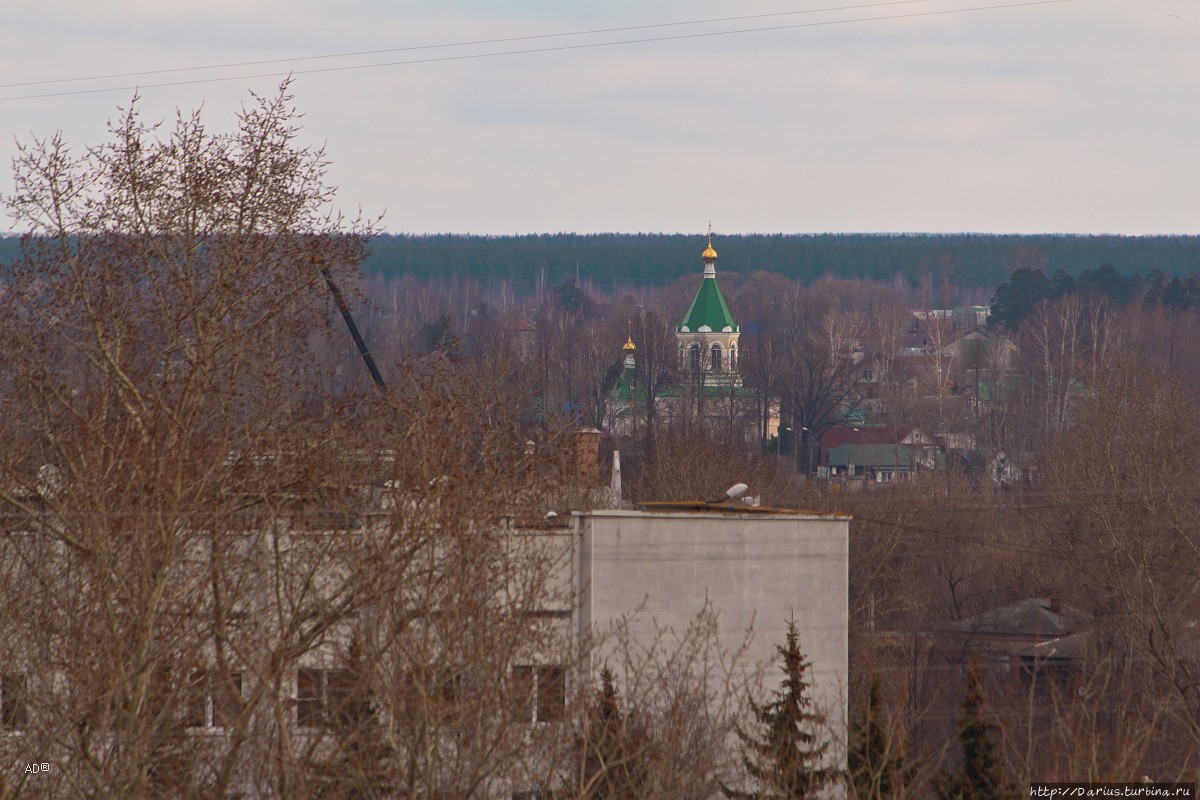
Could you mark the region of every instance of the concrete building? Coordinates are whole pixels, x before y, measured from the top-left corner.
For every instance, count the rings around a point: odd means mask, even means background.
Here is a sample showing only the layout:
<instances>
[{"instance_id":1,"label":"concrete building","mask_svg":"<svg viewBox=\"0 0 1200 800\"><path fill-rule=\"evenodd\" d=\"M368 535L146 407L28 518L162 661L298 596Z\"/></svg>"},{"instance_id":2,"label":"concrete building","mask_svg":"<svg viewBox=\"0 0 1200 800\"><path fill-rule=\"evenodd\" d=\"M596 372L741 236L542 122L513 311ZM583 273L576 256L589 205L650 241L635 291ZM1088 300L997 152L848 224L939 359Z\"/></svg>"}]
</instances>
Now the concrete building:
<instances>
[{"instance_id":1,"label":"concrete building","mask_svg":"<svg viewBox=\"0 0 1200 800\"><path fill-rule=\"evenodd\" d=\"M365 780L387 786L397 764L450 787L489 750L454 744L468 719L475 738L526 747L560 736L574 689L593 684L615 640L594 636L625 620L629 642L648 646L663 628L682 633L706 608L716 615L721 643L735 649L752 629L754 636L735 666L750 672L774 658L788 620L795 621L812 668L813 696L835 724L843 718L847 666L848 518L733 504L650 504L642 510L594 510L556 517L456 516L435 485L414 491L388 481L371 480L341 502L321 485L276 498L271 508L232 519L227 531L181 528L169 540L175 554L168 596L181 612L166 614L169 637L146 662L142 728L123 724L119 702L94 702L93 696L123 698L137 690L134 679L61 654L62 637L47 637L43 626L9 617L0 668L0 756L7 763L55 762L42 797L63 796L58 787L108 780L109 771L126 763L116 748L153 731L154 796L183 796L174 786L206 786L217 765L226 764L220 797L271 797L284 768L318 785L338 786L343 776L343 746L381 747ZM75 552L39 543L53 522L32 488L25 490L37 511L3 518L15 598L47 576L75 575L81 564ZM489 775L483 797L519 797L548 782L506 774ZM598 431L581 431L572 454L578 474L594 486ZM88 630L107 614L107 606L74 603L62 613ZM450 743L431 761L411 746L427 747L431 736ZM780 671L764 672L764 692L779 687ZM227 589L218 600L207 593L214 582ZM284 744L293 749L287 763L275 760ZM88 720L87 737L79 735L78 720Z\"/></svg>"},{"instance_id":2,"label":"concrete building","mask_svg":"<svg viewBox=\"0 0 1200 800\"><path fill-rule=\"evenodd\" d=\"M848 667L848 516L725 505L652 503L638 511L610 510L575 514L571 525L575 541L576 623L582 639L592 629L602 630L635 611L628 623L630 637L648 645L664 626L681 632L708 604L718 614L723 644L737 645L751 629L754 635L742 658L746 668L773 660L790 620L796 621L802 649L811 662L814 696L834 721L842 716ZM768 690L779 686L779 670L764 674ZM606 658L603 647L590 656L594 669Z\"/></svg>"}]
</instances>

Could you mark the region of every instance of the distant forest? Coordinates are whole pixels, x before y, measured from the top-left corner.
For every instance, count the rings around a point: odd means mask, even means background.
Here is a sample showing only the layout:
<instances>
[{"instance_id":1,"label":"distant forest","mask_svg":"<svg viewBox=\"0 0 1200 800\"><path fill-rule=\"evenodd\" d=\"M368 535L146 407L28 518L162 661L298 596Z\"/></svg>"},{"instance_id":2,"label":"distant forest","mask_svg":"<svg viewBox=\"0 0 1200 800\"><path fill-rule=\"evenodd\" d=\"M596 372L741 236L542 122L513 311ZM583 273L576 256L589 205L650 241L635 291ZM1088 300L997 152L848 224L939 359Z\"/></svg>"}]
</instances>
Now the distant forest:
<instances>
[{"instance_id":1,"label":"distant forest","mask_svg":"<svg viewBox=\"0 0 1200 800\"><path fill-rule=\"evenodd\" d=\"M836 234L804 235L751 235L714 236L713 244L721 255L717 269L747 274L761 269L804 283L826 276L891 281L900 276L914 286L926 273L958 283L1001 284L1018 268L1041 269L1048 275L1061 270L1074 275L1107 263L1123 274L1146 274L1156 269L1170 278L1200 272L1200 236L1137 237L1042 235L1038 236ZM550 286L577 275L603 287L607 282L662 285L698 271L704 243L703 235L615 234L547 234L509 237L384 235L373 238L364 270L389 277L407 274L422 277L455 275L480 279L510 279L518 288L542 280Z\"/></svg>"},{"instance_id":2,"label":"distant forest","mask_svg":"<svg viewBox=\"0 0 1200 800\"><path fill-rule=\"evenodd\" d=\"M745 275L762 269L804 283L826 276L892 281L898 277L915 286L925 274L962 284L1001 284L1017 269L1039 269L1048 275L1061 271L1075 276L1107 263L1123 274L1147 274L1156 269L1168 278L1200 273L1200 236L1121 237L1117 236L950 234L860 234L772 235L715 235L713 244L721 255L717 268ZM539 282L552 286L577 276L602 288L606 285L662 285L697 271L704 240L703 234L544 234L519 236L423 235L379 235L372 239L364 272L388 278L404 275L509 280L516 289L531 288ZM0 238L0 262L8 262L18 254L18 238Z\"/></svg>"}]
</instances>

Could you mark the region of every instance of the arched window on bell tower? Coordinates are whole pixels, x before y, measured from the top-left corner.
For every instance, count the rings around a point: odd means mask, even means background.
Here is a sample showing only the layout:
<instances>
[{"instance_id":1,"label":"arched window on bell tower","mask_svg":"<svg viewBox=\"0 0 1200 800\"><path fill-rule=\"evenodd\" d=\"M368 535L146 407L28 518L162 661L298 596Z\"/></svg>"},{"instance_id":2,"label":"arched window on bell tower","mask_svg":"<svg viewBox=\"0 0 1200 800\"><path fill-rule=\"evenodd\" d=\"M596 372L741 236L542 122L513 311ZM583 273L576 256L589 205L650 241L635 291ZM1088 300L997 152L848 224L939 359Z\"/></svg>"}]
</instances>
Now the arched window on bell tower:
<instances>
[{"instance_id":1,"label":"arched window on bell tower","mask_svg":"<svg viewBox=\"0 0 1200 800\"><path fill-rule=\"evenodd\" d=\"M693 371L699 371L701 367L701 349L699 343L692 343L689 349L690 357L690 366Z\"/></svg>"},{"instance_id":2,"label":"arched window on bell tower","mask_svg":"<svg viewBox=\"0 0 1200 800\"><path fill-rule=\"evenodd\" d=\"M722 369L722 350L719 343L713 343L711 350L711 370L718 371Z\"/></svg>"}]
</instances>

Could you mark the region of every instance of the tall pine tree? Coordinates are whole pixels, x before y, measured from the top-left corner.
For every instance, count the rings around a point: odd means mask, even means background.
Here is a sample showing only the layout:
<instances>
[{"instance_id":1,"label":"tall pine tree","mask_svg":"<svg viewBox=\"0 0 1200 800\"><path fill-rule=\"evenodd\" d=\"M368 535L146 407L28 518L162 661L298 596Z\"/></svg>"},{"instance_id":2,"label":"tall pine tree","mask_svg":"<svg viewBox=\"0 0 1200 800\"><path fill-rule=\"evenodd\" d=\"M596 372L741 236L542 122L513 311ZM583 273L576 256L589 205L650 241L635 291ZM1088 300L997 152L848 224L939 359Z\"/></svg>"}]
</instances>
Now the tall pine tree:
<instances>
[{"instance_id":1,"label":"tall pine tree","mask_svg":"<svg viewBox=\"0 0 1200 800\"><path fill-rule=\"evenodd\" d=\"M762 705L751 703L752 712L762 729L757 737L738 727L737 734L742 743L743 761L747 774L758 786L758 790L746 792L722 786L726 797L760 800L799 800L815 796L822 788L839 781L840 771L828 765L825 758L831 742L821 739L820 729L827 720L814 706L808 692L811 685L805 678L811 666L800 651L795 623L789 621L785 645L776 647L783 660L784 679L781 689L776 691L772 701Z\"/></svg>"},{"instance_id":2,"label":"tall pine tree","mask_svg":"<svg viewBox=\"0 0 1200 800\"><path fill-rule=\"evenodd\" d=\"M905 747L884 729L882 690L879 675L872 673L868 696L862 715L851 723L847 761L849 783L857 800L881 800L903 796L911 777L911 770L905 764Z\"/></svg>"},{"instance_id":3,"label":"tall pine tree","mask_svg":"<svg viewBox=\"0 0 1200 800\"><path fill-rule=\"evenodd\" d=\"M939 800L1013 800L1016 796L1015 788L1006 780L1003 760L992 737L998 726L983 714L984 701L979 663L972 663L968 672L967 691L962 705L959 726L959 738L963 760L957 773L950 773L944 770L934 779L933 787Z\"/></svg>"}]
</instances>

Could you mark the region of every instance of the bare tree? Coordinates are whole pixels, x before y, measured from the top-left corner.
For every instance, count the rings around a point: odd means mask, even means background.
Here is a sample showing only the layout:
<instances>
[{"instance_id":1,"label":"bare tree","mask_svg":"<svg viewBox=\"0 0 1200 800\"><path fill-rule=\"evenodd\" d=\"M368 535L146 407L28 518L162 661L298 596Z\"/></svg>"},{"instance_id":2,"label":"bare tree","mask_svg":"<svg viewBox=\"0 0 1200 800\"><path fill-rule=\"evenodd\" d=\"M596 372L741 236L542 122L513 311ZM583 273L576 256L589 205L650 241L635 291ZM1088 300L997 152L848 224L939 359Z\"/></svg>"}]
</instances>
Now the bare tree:
<instances>
[{"instance_id":1,"label":"bare tree","mask_svg":"<svg viewBox=\"0 0 1200 800\"><path fill-rule=\"evenodd\" d=\"M803 290L798 290L792 299L791 312L785 330L779 331L782 369L779 384L784 414L790 419L797 442L796 451L796 467L805 474L812 471L817 443L825 432L844 420L855 404L856 396L855 366L847 347L848 335L832 335L841 331L840 325L823 325L824 320L836 321L822 304Z\"/></svg>"},{"instance_id":2,"label":"bare tree","mask_svg":"<svg viewBox=\"0 0 1200 800\"><path fill-rule=\"evenodd\" d=\"M677 372L678 360L675 338L669 326L653 311L645 311L634 323L634 338L638 345L636 365L644 396L644 449L646 460L653 461L655 434L661 412L660 397L664 391L670 387Z\"/></svg>"},{"instance_id":3,"label":"bare tree","mask_svg":"<svg viewBox=\"0 0 1200 800\"><path fill-rule=\"evenodd\" d=\"M13 217L30 230L0 303L0 339L8 356L4 374L6 401L23 410L27 423L4 431L3 500L25 534L5 541L12 588L25 615L4 613L5 637L42 698L54 698L30 715L29 747L65 756L49 793L131 797L156 795L164 785L229 785L231 767L200 776L198 763L238 763L250 738L245 733L225 738L214 753L203 754L184 733L204 686L229 696L232 691L223 645L237 602L224 593L219 566L239 539L213 540L214 531L236 531L253 498L276 497L304 474L300 454L320 451L330 431L313 427L306 387L307 334L323 317L322 269L349 279L362 252L363 228L328 215L323 153L298 147L287 85L275 97L254 99L233 134L209 134L198 115L180 116L166 137L140 119L135 105L111 126L112 142L75 157L59 136L25 145L15 165L16 193L9 202ZM335 619L315 625L304 607L292 635L308 642ZM211 563L213 571L185 569L198 560ZM235 583L253 582L252 575L238 571ZM36 474L53 478L39 486Z\"/></svg>"},{"instance_id":4,"label":"bare tree","mask_svg":"<svg viewBox=\"0 0 1200 800\"><path fill-rule=\"evenodd\" d=\"M1200 742L1196 719L1200 702L1194 617L1198 601L1192 575L1200 563L1200 546L1193 533L1193 522L1199 513L1193 488L1198 467L1192 445L1200 434L1195 424L1196 399L1190 390L1142 363L1136 356L1125 355L1103 370L1079 404L1077 426L1059 437L1046 454L1043 480L1055 514L1043 520L1043 540L1054 547L1074 569L1093 606L1104 611L1106 633L1118 653L1127 646L1130 660L1150 667L1144 693L1168 703L1177 732Z\"/></svg>"},{"instance_id":5,"label":"bare tree","mask_svg":"<svg viewBox=\"0 0 1200 800\"><path fill-rule=\"evenodd\" d=\"M0 295L0 387L8 421L0 430L0 729L18 728L24 736L0 736L0 794L24 797L370 797L489 797L545 762L576 708L569 687L591 679L570 619L575 591L560 584L566 540L544 514L560 498L587 496L571 465L570 429L536 413L538 375L501 347L454 359L442 353L396 361L387 394L331 383L329 360L314 374L314 351L334 335L321 271L352 284L369 227L329 215L321 152L300 148L286 84L275 97L254 99L231 134L211 134L194 114L164 132L140 121L135 107L112 125L113 141L75 158L61 138L36 141L21 152L11 209L30 233ZM691 738L670 739L664 727L663 781L690 779ZM710 695L680 672L672 724L706 711ZM449 285L447 314L478 304L477 290ZM8 765L45 762L55 769L31 779ZM659 361L661 387L672 362Z\"/></svg>"}]
</instances>

